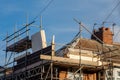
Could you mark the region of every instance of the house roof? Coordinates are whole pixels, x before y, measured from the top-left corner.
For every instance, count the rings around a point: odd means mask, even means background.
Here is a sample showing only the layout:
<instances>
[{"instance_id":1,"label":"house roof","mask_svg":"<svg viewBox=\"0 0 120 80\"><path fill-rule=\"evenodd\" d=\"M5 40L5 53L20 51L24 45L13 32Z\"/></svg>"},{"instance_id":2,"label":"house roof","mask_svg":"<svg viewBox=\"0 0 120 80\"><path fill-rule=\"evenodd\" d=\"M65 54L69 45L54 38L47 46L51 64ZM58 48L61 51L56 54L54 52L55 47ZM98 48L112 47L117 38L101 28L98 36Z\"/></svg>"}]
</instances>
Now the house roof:
<instances>
[{"instance_id":1,"label":"house roof","mask_svg":"<svg viewBox=\"0 0 120 80\"><path fill-rule=\"evenodd\" d=\"M77 38L75 39L69 43L68 42L67 46L65 46L58 50L57 53L61 52L60 53L60 55L62 50L62 54L65 54L67 49L70 48L76 49L87 50L91 51L96 52L97 55L101 57L101 60L106 61L111 61L116 63L120 63L120 59L119 61L120 55L120 44L115 44L115 43L112 45L102 44L95 40L81 38Z\"/></svg>"}]
</instances>

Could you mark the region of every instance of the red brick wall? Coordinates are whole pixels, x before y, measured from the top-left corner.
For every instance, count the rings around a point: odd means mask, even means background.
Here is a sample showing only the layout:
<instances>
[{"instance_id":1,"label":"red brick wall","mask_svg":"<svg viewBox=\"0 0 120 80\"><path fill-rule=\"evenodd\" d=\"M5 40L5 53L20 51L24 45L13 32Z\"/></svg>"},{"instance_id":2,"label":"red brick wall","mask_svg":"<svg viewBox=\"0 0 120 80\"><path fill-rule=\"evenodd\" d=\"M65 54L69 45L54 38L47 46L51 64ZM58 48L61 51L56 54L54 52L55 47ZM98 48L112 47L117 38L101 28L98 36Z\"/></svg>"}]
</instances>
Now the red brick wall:
<instances>
[{"instance_id":1,"label":"red brick wall","mask_svg":"<svg viewBox=\"0 0 120 80\"><path fill-rule=\"evenodd\" d=\"M98 28L100 29L96 31L96 30L93 31L93 35L94 34L101 40L106 44L112 44L113 42L113 34L111 30L109 29L111 28L100 27L102 28ZM92 34L91 39L97 40L98 41Z\"/></svg>"},{"instance_id":2,"label":"red brick wall","mask_svg":"<svg viewBox=\"0 0 120 80\"><path fill-rule=\"evenodd\" d=\"M60 71L59 76L60 79L58 80L65 80L63 79L67 78L67 72L65 71Z\"/></svg>"}]
</instances>

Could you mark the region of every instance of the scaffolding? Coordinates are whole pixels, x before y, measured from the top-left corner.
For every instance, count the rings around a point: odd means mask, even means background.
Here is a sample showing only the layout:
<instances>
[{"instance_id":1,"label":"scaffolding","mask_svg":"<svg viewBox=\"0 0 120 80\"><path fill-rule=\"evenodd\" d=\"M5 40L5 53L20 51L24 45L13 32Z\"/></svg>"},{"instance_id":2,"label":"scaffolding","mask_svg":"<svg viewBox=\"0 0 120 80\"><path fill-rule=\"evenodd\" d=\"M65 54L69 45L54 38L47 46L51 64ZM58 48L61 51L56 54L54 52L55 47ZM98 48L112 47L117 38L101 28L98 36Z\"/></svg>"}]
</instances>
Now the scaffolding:
<instances>
[{"instance_id":1,"label":"scaffolding","mask_svg":"<svg viewBox=\"0 0 120 80\"><path fill-rule=\"evenodd\" d=\"M24 51L25 53L25 57L27 55L28 51L27 50L31 48L31 41L29 37L29 34L28 34L30 30L28 27L36 21L34 21L30 23L25 25L24 27L16 31L16 30L15 28L14 33L10 35L8 35L8 32L6 38L2 40L5 41L6 41L6 45L5 56L5 61L4 70L5 68L4 72L4 76L5 80L10 80L6 77L8 77L7 72L7 68L11 67L12 68L10 72L12 74L8 76L12 76L11 79L12 80L13 80L14 74L15 76L14 70L15 72L16 63L15 58L17 54L22 54L20 53ZM22 65L25 65L26 68L26 64L27 64L25 60L25 63ZM21 40L20 37L23 36L23 37ZM16 28L16 26L14 27ZM26 58L27 60L27 57ZM11 60L12 59L14 60Z\"/></svg>"},{"instance_id":2,"label":"scaffolding","mask_svg":"<svg viewBox=\"0 0 120 80\"><path fill-rule=\"evenodd\" d=\"M71 43L66 45L57 51L55 49L56 44L55 43L54 36L51 42L51 45L47 46L47 47L33 53L29 53L28 49L32 49L31 40L29 37L29 33L28 35L30 29L27 27L34 23L34 22L31 23L26 25L26 26L10 35L11 36L7 35L7 37L3 40L6 41L5 66L5 77L4 75L5 80L48 80L73 80L71 79L78 80L83 80L83 78L85 79L86 80L91 80L86 76L90 76L91 73L93 76L92 80L106 80L105 77L106 75L107 79L108 80L113 80L113 71L114 65L119 65L120 61L118 60L120 56L117 51L118 50L119 50L118 46L116 47L106 46L97 36L92 33L81 23L76 20L76 22L78 22L80 26L80 28L79 32L72 42ZM98 40L97 44L98 44L95 49L85 48L84 49L83 45L89 45L88 43L83 44L81 36L82 34L82 28L86 30ZM93 59L97 59L96 61L92 61L84 60L82 59L83 53L82 55L83 50L87 50L92 51L92 54L97 53L96 55L91 55L90 57ZM78 59L74 59L66 57L65 50L67 50L68 51L71 47L77 51L70 52L73 53L78 54ZM6 74L7 72L8 65L12 65L11 64L13 65L12 70L8 75ZM22 57L15 57L15 55L20 53L24 51L26 53L21 56ZM20 36L24 34L26 34L27 35L23 38L17 41L15 40ZM75 43L73 42L78 43L76 49L75 46L70 45ZM13 58L14 59L13 62L10 62L11 56L14 55ZM14 43L9 45L10 42L13 41L14 39ZM8 59L8 53L11 52L11 54ZM110 75L108 76L106 72L106 70L108 71ZM68 72L72 75L67 76ZM56 54L60 54L63 56L58 55ZM90 45L94 46L93 45L93 44L90 44ZM84 73L84 77L83 76L83 72ZM0 80L4 79L2 78L0 79Z\"/></svg>"}]
</instances>

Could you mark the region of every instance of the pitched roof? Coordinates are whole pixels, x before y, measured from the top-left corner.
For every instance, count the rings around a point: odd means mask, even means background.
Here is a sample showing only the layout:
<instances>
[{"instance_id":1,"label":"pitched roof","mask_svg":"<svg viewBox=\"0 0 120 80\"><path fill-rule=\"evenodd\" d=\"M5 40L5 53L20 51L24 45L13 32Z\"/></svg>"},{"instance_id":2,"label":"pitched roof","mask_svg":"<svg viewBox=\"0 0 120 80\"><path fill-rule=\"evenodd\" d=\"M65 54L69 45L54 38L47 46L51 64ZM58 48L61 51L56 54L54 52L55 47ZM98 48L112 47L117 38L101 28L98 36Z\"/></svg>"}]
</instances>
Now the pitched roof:
<instances>
[{"instance_id":1,"label":"pitched roof","mask_svg":"<svg viewBox=\"0 0 120 80\"><path fill-rule=\"evenodd\" d=\"M100 58L101 56L101 60L106 61L111 61L116 63L120 63L120 59L119 61L120 55L120 45L118 44L109 45L105 44L102 44L94 40L81 38L77 38L75 39L69 43L68 42L67 46L65 46L58 50L57 53L61 52L60 53L60 55L62 50L62 54L63 54L67 53L65 52L67 48L72 48L76 49L87 50L95 52L99 55L101 55Z\"/></svg>"}]
</instances>

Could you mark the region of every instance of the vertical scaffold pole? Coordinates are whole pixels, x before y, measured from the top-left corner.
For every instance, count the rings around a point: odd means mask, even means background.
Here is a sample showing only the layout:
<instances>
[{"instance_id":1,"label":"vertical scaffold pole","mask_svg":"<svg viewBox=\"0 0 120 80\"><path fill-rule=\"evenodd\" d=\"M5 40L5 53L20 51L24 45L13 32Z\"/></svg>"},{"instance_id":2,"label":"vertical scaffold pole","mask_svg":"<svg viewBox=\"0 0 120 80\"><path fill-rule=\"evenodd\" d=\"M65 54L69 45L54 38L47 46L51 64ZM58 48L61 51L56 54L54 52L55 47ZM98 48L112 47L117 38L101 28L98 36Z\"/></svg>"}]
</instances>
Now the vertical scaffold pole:
<instances>
[{"instance_id":1,"label":"vertical scaffold pole","mask_svg":"<svg viewBox=\"0 0 120 80\"><path fill-rule=\"evenodd\" d=\"M5 55L5 59L4 72L4 79L6 80L6 74L7 62L7 48L8 44L8 40L7 38L6 40L6 50ZM6 39L8 36L8 31L6 37Z\"/></svg>"},{"instance_id":2,"label":"vertical scaffold pole","mask_svg":"<svg viewBox=\"0 0 120 80\"><path fill-rule=\"evenodd\" d=\"M53 35L51 46L52 44L52 46L51 59L51 80L53 79L53 66L52 57L55 56L55 40L54 42L55 36Z\"/></svg>"}]
</instances>

